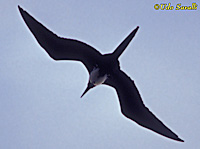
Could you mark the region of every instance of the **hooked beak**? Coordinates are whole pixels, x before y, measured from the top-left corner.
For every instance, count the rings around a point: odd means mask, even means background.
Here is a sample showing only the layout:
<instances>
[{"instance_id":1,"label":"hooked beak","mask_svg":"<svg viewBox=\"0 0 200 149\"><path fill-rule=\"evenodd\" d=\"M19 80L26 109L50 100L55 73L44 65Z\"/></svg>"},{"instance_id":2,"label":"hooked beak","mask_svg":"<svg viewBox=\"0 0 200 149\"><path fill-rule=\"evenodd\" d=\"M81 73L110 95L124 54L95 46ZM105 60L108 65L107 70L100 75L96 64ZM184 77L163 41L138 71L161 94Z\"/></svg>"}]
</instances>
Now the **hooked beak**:
<instances>
[{"instance_id":1,"label":"hooked beak","mask_svg":"<svg viewBox=\"0 0 200 149\"><path fill-rule=\"evenodd\" d=\"M88 83L88 86L87 87L81 96L81 98L92 88L95 86L91 83Z\"/></svg>"}]
</instances>

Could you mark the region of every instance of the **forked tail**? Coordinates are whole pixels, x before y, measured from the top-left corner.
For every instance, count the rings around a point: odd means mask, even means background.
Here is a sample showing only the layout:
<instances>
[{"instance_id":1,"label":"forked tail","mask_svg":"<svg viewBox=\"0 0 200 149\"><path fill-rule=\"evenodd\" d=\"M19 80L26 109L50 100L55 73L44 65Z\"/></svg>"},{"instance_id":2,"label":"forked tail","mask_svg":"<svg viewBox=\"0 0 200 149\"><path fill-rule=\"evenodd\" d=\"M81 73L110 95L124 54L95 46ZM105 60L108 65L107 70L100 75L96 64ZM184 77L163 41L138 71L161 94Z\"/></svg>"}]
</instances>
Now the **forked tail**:
<instances>
[{"instance_id":1,"label":"forked tail","mask_svg":"<svg viewBox=\"0 0 200 149\"><path fill-rule=\"evenodd\" d=\"M135 35L137 31L139 28L139 26L137 26L136 29L133 30L124 40L116 49L112 54L116 60L117 59L118 59L120 55L121 55L128 45Z\"/></svg>"}]
</instances>

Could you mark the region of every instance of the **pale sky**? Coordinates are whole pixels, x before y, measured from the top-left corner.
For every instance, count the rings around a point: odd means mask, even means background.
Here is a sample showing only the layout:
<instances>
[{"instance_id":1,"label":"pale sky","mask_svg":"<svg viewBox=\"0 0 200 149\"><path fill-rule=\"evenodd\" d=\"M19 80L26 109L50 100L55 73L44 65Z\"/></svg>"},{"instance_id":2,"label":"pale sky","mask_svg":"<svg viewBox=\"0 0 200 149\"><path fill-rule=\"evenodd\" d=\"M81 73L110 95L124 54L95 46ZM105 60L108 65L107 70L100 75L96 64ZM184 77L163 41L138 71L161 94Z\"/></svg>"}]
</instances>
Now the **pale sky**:
<instances>
[{"instance_id":1,"label":"pale sky","mask_svg":"<svg viewBox=\"0 0 200 149\"><path fill-rule=\"evenodd\" d=\"M100 0L77 1L47 0L40 1L32 0L12 0L8 1L0 1L0 16L1 20L0 27L0 120L0 148L5 149L94 149L108 149L112 148L119 149L123 148L130 149L134 148L161 149L177 149L200 148L199 136L200 128L199 124L200 102L200 81L199 77L200 71L200 50L199 45L200 25L200 10L157 10L153 9L155 4L168 3L170 1L160 0L150 2L110 0ZM121 114L117 94L113 88L102 85L90 90L83 98L79 98L86 87L89 77L86 68L79 62L65 61L55 62L48 55L39 45L23 21L18 10L18 4L40 22L59 36L80 40L94 47L102 53L111 53L118 45L137 25L141 27L129 46L120 58L120 66L135 82L146 106L184 141L184 143L177 142L161 136L138 125ZM181 2L182 5L188 6L195 2L200 5L199 1ZM172 7L182 1L171 1Z\"/></svg>"}]
</instances>

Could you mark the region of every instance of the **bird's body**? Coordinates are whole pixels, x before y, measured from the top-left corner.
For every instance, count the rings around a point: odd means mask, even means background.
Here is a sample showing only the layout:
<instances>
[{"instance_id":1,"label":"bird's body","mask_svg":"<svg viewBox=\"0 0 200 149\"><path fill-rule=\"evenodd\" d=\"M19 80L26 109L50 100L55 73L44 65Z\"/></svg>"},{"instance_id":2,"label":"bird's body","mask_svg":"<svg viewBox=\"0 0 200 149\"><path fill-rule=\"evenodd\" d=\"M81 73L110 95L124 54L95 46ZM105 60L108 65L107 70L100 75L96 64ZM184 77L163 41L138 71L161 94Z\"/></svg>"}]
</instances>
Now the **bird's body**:
<instances>
[{"instance_id":1,"label":"bird's body","mask_svg":"<svg viewBox=\"0 0 200 149\"><path fill-rule=\"evenodd\" d=\"M72 60L79 61L83 63L87 69L90 76L87 87L81 97L89 90L94 87L101 84L105 84L115 88L118 95L122 114L130 119L134 121L138 124L155 132L169 138L179 141L184 142L177 135L168 128L145 106L139 93L134 83L120 68L118 59L130 42L135 35L139 28L134 29L114 51L113 53L103 55L94 48L90 46L83 42L72 39L63 38L59 37L44 26L36 20L19 6L18 6L21 14L25 22L32 33L40 45L49 55L49 56L55 60Z\"/></svg>"},{"instance_id":2,"label":"bird's body","mask_svg":"<svg viewBox=\"0 0 200 149\"><path fill-rule=\"evenodd\" d=\"M97 66L97 69L96 66L90 74L89 80L90 82L91 83L96 86L101 84L105 82L108 77L108 74L105 73L105 74L100 75L100 70Z\"/></svg>"},{"instance_id":3,"label":"bird's body","mask_svg":"<svg viewBox=\"0 0 200 149\"><path fill-rule=\"evenodd\" d=\"M116 70L120 69L119 62L117 59L114 59L112 54L104 54L106 55L102 55L101 61L100 61L96 63L94 68L90 74L90 79L97 77L96 80L99 80L96 82L100 82L96 84L98 85L104 83L109 76L113 76L112 75ZM92 81L91 82L92 84Z\"/></svg>"}]
</instances>

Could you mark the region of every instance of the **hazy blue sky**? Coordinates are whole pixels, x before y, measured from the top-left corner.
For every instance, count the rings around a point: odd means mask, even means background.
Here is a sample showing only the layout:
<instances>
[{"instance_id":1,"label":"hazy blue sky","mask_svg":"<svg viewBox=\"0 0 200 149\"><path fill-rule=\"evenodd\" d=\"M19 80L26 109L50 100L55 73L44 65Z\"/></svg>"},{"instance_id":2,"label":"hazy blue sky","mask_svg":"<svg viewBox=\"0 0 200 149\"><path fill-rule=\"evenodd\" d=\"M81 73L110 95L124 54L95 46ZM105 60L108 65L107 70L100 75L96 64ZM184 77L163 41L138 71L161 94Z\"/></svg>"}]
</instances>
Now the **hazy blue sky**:
<instances>
[{"instance_id":1,"label":"hazy blue sky","mask_svg":"<svg viewBox=\"0 0 200 149\"><path fill-rule=\"evenodd\" d=\"M68 0L64 1L58 0L37 0L14 0L4 1L0 0L0 7L0 78L0 149L7 149L90 149L131 148L176 149L200 148L200 115L200 81L199 77L200 71L200 50L199 46L200 40L200 10L187 11L165 10L155 10L153 5L170 2L175 7L177 3L182 2L182 5L190 5L195 2L200 6L200 1L170 1L163 0L151 1L145 1L95 0ZM104 85L99 86L91 90L81 99L80 97L86 86L89 76L84 66L78 62L57 62L52 60L37 43L33 36L23 21L16 6L19 5L27 11L56 34L65 37L78 39L91 45L102 53L112 52L118 45L137 25L141 26L134 39L120 58L121 69L125 71L135 82L147 107L186 142L181 143L165 138L139 126L121 115L118 99L115 90Z\"/></svg>"}]
</instances>

